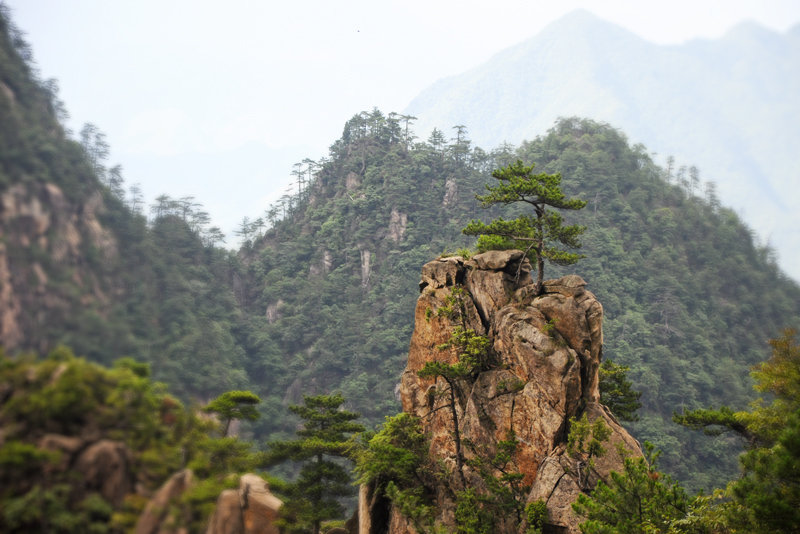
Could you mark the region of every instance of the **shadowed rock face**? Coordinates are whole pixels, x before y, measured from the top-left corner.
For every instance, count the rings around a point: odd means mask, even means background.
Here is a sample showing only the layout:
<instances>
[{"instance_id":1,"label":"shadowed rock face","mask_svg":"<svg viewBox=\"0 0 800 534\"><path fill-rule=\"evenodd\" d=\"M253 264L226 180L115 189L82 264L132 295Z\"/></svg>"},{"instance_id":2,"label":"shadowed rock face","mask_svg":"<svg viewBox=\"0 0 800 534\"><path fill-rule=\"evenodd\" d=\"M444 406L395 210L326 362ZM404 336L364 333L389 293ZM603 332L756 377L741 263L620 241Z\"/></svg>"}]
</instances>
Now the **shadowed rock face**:
<instances>
[{"instance_id":1,"label":"shadowed rock face","mask_svg":"<svg viewBox=\"0 0 800 534\"><path fill-rule=\"evenodd\" d=\"M552 531L578 532L577 522L570 505L581 491L590 487L613 470L622 470L622 459L616 449L618 442L634 455L642 454L637 443L599 402L598 370L602 356L602 307L580 277L573 275L545 282L542 295L535 296L528 262L520 251L491 251L466 260L460 257L441 258L423 266L420 291L415 313L416 323L399 391L404 411L420 417L431 438L430 455L455 472L455 450L451 412L443 408L449 398L434 394L443 387L442 380L422 379L417 375L427 361L457 362L455 351L440 349L453 332L453 319L436 314L456 286L464 288L464 318L468 327L490 339L493 364L472 380L461 380L456 397L459 430L463 440L474 444L463 452L468 459L478 450L492 455L512 428L519 442L514 462L526 485L532 485L528 501L546 500ZM601 417L612 430L606 455L595 460L595 470L588 475L576 469L579 459L566 454L566 444L569 419L586 413L591 422ZM456 474L431 492L436 495L439 518L445 525L453 525L452 490L461 488ZM395 509L391 514L389 532L414 531ZM468 485L483 486L479 477L466 466L465 473Z\"/></svg>"},{"instance_id":2,"label":"shadowed rock face","mask_svg":"<svg viewBox=\"0 0 800 534\"><path fill-rule=\"evenodd\" d=\"M71 469L80 475L80 483L72 486L72 497L78 499L91 493L98 493L101 497L114 506L120 506L126 495L132 492L136 482L133 466L133 454L123 442L106 439L92 439L88 437L68 436L57 434L45 434L38 440L38 447L42 450L59 453L60 461L50 467L55 473Z\"/></svg>"}]
</instances>

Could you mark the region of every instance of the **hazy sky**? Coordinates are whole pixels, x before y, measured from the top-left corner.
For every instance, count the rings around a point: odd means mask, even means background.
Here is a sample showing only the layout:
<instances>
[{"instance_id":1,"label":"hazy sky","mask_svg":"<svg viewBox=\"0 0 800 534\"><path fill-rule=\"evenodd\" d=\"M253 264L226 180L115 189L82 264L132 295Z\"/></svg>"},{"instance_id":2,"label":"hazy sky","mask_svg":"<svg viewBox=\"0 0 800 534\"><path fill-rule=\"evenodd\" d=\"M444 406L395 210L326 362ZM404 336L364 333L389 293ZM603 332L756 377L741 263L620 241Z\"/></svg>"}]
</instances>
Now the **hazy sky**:
<instances>
[{"instance_id":1,"label":"hazy sky","mask_svg":"<svg viewBox=\"0 0 800 534\"><path fill-rule=\"evenodd\" d=\"M321 1L89 0L6 0L16 24L26 34L43 77L58 79L74 131L91 121L106 133L112 149L110 164L122 163L128 183L140 183L149 199L163 192L178 197L192 194L210 210L215 222L229 231L242 216L260 216L277 189L285 187L293 162L326 155L328 146L340 136L345 121L357 112L377 107L386 112L401 112L416 95L439 78L460 73L483 62L502 49L532 37L552 21L580 7L656 43L674 44L695 38L716 38L741 20L751 19L780 32L800 21L800 4L797 0L717 1L573 1L511 0L479 1L393 0ZM416 132L424 139L429 132Z\"/></svg>"}]
</instances>

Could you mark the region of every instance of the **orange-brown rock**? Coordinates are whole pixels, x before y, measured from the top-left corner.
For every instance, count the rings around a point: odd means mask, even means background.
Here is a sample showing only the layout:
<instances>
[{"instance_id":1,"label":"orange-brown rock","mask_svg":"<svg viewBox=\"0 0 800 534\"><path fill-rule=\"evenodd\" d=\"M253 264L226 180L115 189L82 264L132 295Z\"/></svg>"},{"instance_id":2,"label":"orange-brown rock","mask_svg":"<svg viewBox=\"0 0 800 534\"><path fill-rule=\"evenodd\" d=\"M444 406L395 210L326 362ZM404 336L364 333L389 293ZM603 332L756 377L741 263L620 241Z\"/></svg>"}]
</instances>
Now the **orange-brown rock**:
<instances>
[{"instance_id":1,"label":"orange-brown rock","mask_svg":"<svg viewBox=\"0 0 800 534\"><path fill-rule=\"evenodd\" d=\"M242 508L244 524L244 533L249 534L278 534L278 530L275 525L282 502L269 491L269 486L265 480L254 474L245 474L240 479L240 493L242 500Z\"/></svg>"},{"instance_id":2,"label":"orange-brown rock","mask_svg":"<svg viewBox=\"0 0 800 534\"><path fill-rule=\"evenodd\" d=\"M420 417L430 437L430 455L452 475L431 491L436 497L437 521L448 528L453 526L453 490L461 487L456 468L453 420L443 380L419 378L418 372L428 361L456 362L457 356L453 350L442 350L440 346L450 338L454 327L453 317L438 313L456 287L463 289L463 320L468 327L490 339L492 364L472 379L459 380L456 394L456 412L462 441L472 444L463 450L467 460L479 454L492 455L511 429L519 442L513 463L531 489L528 501L544 500L548 505L550 526L554 531L579 532L571 506L578 494L623 465L615 444L620 443L632 454L642 454L637 443L599 402L598 370L602 355L602 307L580 277L573 275L545 282L541 294L536 296L528 262L520 251L491 251L466 260L459 257L442 258L424 265L407 366L402 376L399 392L404 411ZM570 418L585 414L591 422L601 417L613 431L604 457L596 459L593 473L580 473L579 462L565 451ZM361 532L414 532L397 510L379 512L361 504ZM480 488L483 480L466 465L463 470L468 485ZM500 531L515 532L517 527L508 523ZM370 495L370 488L362 488L362 501ZM379 514L384 525L375 525Z\"/></svg>"},{"instance_id":3,"label":"orange-brown rock","mask_svg":"<svg viewBox=\"0 0 800 534\"><path fill-rule=\"evenodd\" d=\"M210 520L206 534L279 534L279 528L275 525L282 502L270 492L267 482L259 476L254 474L245 474L240 477L238 490L226 490L221 493L214 512Z\"/></svg>"},{"instance_id":4,"label":"orange-brown rock","mask_svg":"<svg viewBox=\"0 0 800 534\"><path fill-rule=\"evenodd\" d=\"M597 403L589 403L585 410L588 419L591 423L601 417L612 430L608 443L604 444L606 452L602 455L593 459L595 466L594 470L579 477L579 461L566 454L566 445L559 444L542 462L539 474L535 479L528 497L528 502L543 500L547 502L550 522L557 525L564 525L577 532L576 526L581 520L573 511L571 506L580 492L595 485L600 477L606 478L611 471L621 471L624 459L619 452L620 446L633 454L641 454L639 444L616 420L609 412L607 408Z\"/></svg>"},{"instance_id":5,"label":"orange-brown rock","mask_svg":"<svg viewBox=\"0 0 800 534\"><path fill-rule=\"evenodd\" d=\"M193 475L191 470L185 469L171 476L151 498L137 522L134 530L134 534L163 534L174 533L175 529L170 527L167 520L170 504L177 502L180 498L191 486L193 482Z\"/></svg>"},{"instance_id":6,"label":"orange-brown rock","mask_svg":"<svg viewBox=\"0 0 800 534\"><path fill-rule=\"evenodd\" d=\"M240 498L238 490L229 489L222 492L218 498L214 513L210 519L208 528L206 534L241 534L244 530L244 524Z\"/></svg>"}]
</instances>

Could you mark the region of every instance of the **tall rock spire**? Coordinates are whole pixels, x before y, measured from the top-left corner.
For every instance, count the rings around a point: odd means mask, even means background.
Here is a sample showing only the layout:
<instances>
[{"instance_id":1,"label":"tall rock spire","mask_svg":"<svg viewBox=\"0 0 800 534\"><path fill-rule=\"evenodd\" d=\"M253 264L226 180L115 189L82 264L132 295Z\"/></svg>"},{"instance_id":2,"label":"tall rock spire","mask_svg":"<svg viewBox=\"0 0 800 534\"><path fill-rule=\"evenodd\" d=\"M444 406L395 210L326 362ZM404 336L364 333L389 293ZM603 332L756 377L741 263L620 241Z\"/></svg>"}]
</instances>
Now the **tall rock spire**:
<instances>
[{"instance_id":1,"label":"tall rock spire","mask_svg":"<svg viewBox=\"0 0 800 534\"><path fill-rule=\"evenodd\" d=\"M602 355L602 306L579 276L572 275L546 282L544 294L535 296L528 263L521 251L492 251L466 259L459 257L440 258L422 267L421 292L416 308L416 323L399 391L404 411L420 418L425 432L430 436L430 458L449 474L427 492L434 497L438 523L453 527L455 508L455 493L463 488L457 469L454 424L451 409L443 409L451 397L436 392L446 386L441 379L420 377L418 373L427 362L438 361L452 365L458 361L456 351L442 349L458 326L438 309L451 305L454 290L462 296L462 325L490 339L490 364L470 377L457 381L455 400L459 435L464 444L464 478L468 486L479 492L486 490L485 482L474 467L477 456L493 456L512 430L518 442L512 461L514 469L523 476L522 485L530 487L527 502L542 500L548 505L548 524L558 532L578 532L579 519L570 507L579 493L591 488L613 470L622 471L623 462L618 444L632 455L642 454L639 445L599 401L598 371ZM604 455L588 463L584 453L567 450L570 419L585 415L590 423L602 419L611 432ZM413 532L413 527L398 510L390 510L389 532ZM369 518L386 517L386 511L368 510L369 488L362 490L362 522L372 532ZM516 532L519 525L513 521L501 521L498 532ZM518 282L516 275L520 260L524 262Z\"/></svg>"}]
</instances>

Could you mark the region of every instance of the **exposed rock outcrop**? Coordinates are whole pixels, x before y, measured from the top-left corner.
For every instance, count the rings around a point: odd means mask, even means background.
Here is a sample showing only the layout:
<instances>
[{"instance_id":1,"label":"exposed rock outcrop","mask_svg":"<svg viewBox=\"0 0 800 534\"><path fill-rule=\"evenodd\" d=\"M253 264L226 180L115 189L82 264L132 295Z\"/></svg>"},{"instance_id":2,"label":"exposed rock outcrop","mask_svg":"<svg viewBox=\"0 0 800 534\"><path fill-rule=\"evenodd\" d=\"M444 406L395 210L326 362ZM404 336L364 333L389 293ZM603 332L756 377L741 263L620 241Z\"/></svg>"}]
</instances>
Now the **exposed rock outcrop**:
<instances>
[{"instance_id":1,"label":"exposed rock outcrop","mask_svg":"<svg viewBox=\"0 0 800 534\"><path fill-rule=\"evenodd\" d=\"M126 495L134 490L135 480L133 464L133 456L129 448L122 442L108 439L96 440L58 434L44 434L37 442L38 449L57 453L60 460L49 467L54 472L61 472L70 469L80 474L81 483L73 486L73 499L95 492L112 505L120 507Z\"/></svg>"},{"instance_id":2,"label":"exposed rock outcrop","mask_svg":"<svg viewBox=\"0 0 800 534\"><path fill-rule=\"evenodd\" d=\"M229 489L222 492L217 501L215 511L210 520L207 534L237 534L244 531L244 523L239 494L238 490Z\"/></svg>"},{"instance_id":3,"label":"exposed rock outcrop","mask_svg":"<svg viewBox=\"0 0 800 534\"><path fill-rule=\"evenodd\" d=\"M244 474L239 479L239 488L223 490L217 499L216 506L207 526L206 534L280 534L276 522L282 502L270 492L267 482L256 474ZM177 528L173 525L174 521L170 516L170 510L179 507L181 499L194 483L194 478L191 470L185 469L171 476L152 497L146 506L135 527L135 534L178 534L186 531L182 527Z\"/></svg>"},{"instance_id":4,"label":"exposed rock outcrop","mask_svg":"<svg viewBox=\"0 0 800 534\"><path fill-rule=\"evenodd\" d=\"M117 254L117 244L112 234L102 226L99 216L105 210L101 193L95 192L80 201L69 198L57 184L31 181L12 185L0 192L0 343L7 349L33 348L44 352L51 348L44 343L39 332L48 319L51 312L62 313L71 307L93 303L103 306L110 301L95 270L86 265L87 250L94 250L99 261L110 262ZM81 293L81 302L70 302L71 297L60 292L57 284L49 283L55 272L64 279L70 271L69 280ZM42 261L49 263L50 272L42 265Z\"/></svg>"},{"instance_id":5,"label":"exposed rock outcrop","mask_svg":"<svg viewBox=\"0 0 800 534\"><path fill-rule=\"evenodd\" d=\"M134 534L167 534L177 530L165 524L168 516L170 504L176 503L180 498L192 485L194 478L191 470L185 469L171 476L156 492L149 501L137 522L134 530Z\"/></svg>"},{"instance_id":6,"label":"exposed rock outcrop","mask_svg":"<svg viewBox=\"0 0 800 534\"><path fill-rule=\"evenodd\" d=\"M393 242L398 243L401 241L405 234L408 222L408 215L405 213L399 212L395 206L390 213L390 218L388 236Z\"/></svg>"},{"instance_id":7,"label":"exposed rock outcrop","mask_svg":"<svg viewBox=\"0 0 800 534\"><path fill-rule=\"evenodd\" d=\"M447 177L445 184L445 191L444 195L442 199L442 207L446 208L454 204L457 200L458 188L456 181L453 177Z\"/></svg>"},{"instance_id":8,"label":"exposed rock outcrop","mask_svg":"<svg viewBox=\"0 0 800 534\"><path fill-rule=\"evenodd\" d=\"M372 269L372 253L369 249L363 248L359 248L361 260L361 285L364 289L369 286Z\"/></svg>"},{"instance_id":9,"label":"exposed rock outcrop","mask_svg":"<svg viewBox=\"0 0 800 534\"><path fill-rule=\"evenodd\" d=\"M457 362L456 351L440 349L453 333L453 318L437 313L456 287L463 288L461 314L468 327L490 339L492 364L472 379L461 380L456 396L456 409L462 441L473 444L463 450L467 460L479 454L493 454L512 428L519 442L514 460L516 470L524 475L523 482L531 487L527 502L542 500L547 502L549 530L576 533L579 521L570 506L578 495L623 466L615 445L622 444L632 455L642 454L637 443L599 402L598 370L602 355L602 307L580 277L573 275L545 282L542 294L535 295L528 262L520 251L491 251L466 260L460 257L441 258L422 267L421 292L415 312L416 323L399 391L404 411L420 417L430 437L430 455L452 475L432 490L436 502L437 520L446 526L453 526L453 490L462 486L455 474L456 468L453 420L449 409L442 409L449 399L441 393L442 379L420 378L418 373L428 361ZM607 454L594 460L595 466L591 473L581 472L581 459L565 450L570 419L586 414L590 422L602 418L611 430ZM394 533L415 531L397 510L383 511L361 508L361 532L376 531L375 519L389 517L388 531ZM468 485L482 488L482 479L466 464L463 471ZM516 526L503 525L501 531L516 532ZM362 494L369 494L370 488L364 488Z\"/></svg>"},{"instance_id":10,"label":"exposed rock outcrop","mask_svg":"<svg viewBox=\"0 0 800 534\"><path fill-rule=\"evenodd\" d=\"M245 474L240 477L239 490L226 490L222 492L217 502L216 508L210 520L206 534L279 534L279 529L275 524L282 501L272 494L266 481L256 474Z\"/></svg>"}]
</instances>

